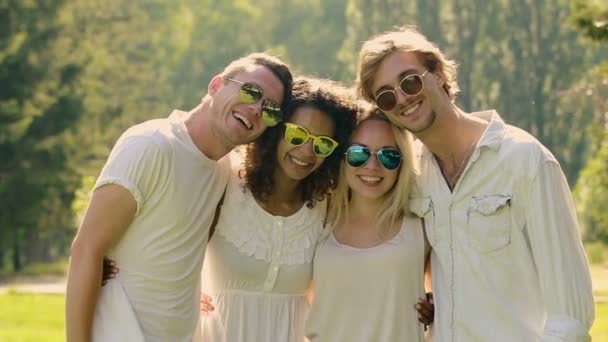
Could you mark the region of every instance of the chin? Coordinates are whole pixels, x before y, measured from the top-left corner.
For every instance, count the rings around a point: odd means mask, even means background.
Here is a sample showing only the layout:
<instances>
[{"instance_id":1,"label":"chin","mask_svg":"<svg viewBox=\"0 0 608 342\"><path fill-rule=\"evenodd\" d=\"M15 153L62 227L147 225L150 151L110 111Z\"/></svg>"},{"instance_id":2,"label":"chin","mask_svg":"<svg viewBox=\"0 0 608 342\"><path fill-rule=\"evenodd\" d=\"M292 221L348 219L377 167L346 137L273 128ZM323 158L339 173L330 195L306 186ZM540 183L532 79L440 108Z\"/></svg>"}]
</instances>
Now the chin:
<instances>
[{"instance_id":1,"label":"chin","mask_svg":"<svg viewBox=\"0 0 608 342\"><path fill-rule=\"evenodd\" d=\"M291 169L293 170L285 170L286 175L291 179L296 181L300 181L304 179L309 176L313 172L304 172L295 170Z\"/></svg>"},{"instance_id":2,"label":"chin","mask_svg":"<svg viewBox=\"0 0 608 342\"><path fill-rule=\"evenodd\" d=\"M387 190L383 189L379 189L370 191L369 189L359 189L359 191L357 191L357 196L358 196L363 199L372 200L377 200L382 198L387 192Z\"/></svg>"},{"instance_id":3,"label":"chin","mask_svg":"<svg viewBox=\"0 0 608 342\"><path fill-rule=\"evenodd\" d=\"M424 122L416 127L405 127L407 130L414 134L422 133L432 127L435 122L436 116L437 115L433 112L432 111L428 118L425 119Z\"/></svg>"}]
</instances>

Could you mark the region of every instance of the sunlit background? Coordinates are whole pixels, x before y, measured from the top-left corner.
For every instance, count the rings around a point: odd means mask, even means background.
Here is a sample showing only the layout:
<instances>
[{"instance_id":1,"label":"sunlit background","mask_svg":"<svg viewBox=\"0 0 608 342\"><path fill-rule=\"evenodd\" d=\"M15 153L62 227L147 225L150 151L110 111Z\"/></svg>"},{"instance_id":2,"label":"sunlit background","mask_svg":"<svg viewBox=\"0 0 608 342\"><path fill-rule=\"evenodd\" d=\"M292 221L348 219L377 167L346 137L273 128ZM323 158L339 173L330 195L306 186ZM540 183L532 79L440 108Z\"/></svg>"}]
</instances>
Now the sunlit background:
<instances>
[{"instance_id":1,"label":"sunlit background","mask_svg":"<svg viewBox=\"0 0 608 342\"><path fill-rule=\"evenodd\" d=\"M0 341L63 340L62 301L57 296L16 294L18 281L55 274L63 278L69 247L88 199L88 193L115 140L128 126L151 118L166 117L173 108L188 110L195 106L207 90L207 82L231 60L253 51L267 51L281 56L297 71L353 83L359 47L364 40L394 26L415 25L459 63L459 81L462 92L457 102L466 110L497 109L506 121L530 131L557 156L573 190L596 288L598 319L593 331L595 341L608 341L608 269L604 258L608 232L608 7L606 0L292 0L221 1L201 0L65 0L0 0L0 286L5 283L4 294L0 294ZM34 318L38 314L58 318L52 321Z\"/></svg>"}]
</instances>

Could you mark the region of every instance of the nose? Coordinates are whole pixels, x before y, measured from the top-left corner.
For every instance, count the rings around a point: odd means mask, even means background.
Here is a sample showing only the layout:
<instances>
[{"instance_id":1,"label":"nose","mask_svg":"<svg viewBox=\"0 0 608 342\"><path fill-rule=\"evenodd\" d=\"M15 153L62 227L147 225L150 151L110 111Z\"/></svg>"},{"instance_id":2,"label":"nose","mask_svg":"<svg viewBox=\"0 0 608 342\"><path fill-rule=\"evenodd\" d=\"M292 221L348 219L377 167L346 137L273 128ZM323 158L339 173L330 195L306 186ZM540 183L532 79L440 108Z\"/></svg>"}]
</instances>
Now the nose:
<instances>
[{"instance_id":1,"label":"nose","mask_svg":"<svg viewBox=\"0 0 608 342\"><path fill-rule=\"evenodd\" d=\"M263 105L264 101L262 98L261 100L248 104L248 109L257 116L260 117L261 115Z\"/></svg>"},{"instance_id":2,"label":"nose","mask_svg":"<svg viewBox=\"0 0 608 342\"><path fill-rule=\"evenodd\" d=\"M302 148L306 155L307 156L311 156L315 155L314 151L313 140L312 138L309 138L307 142L300 146L301 150Z\"/></svg>"},{"instance_id":3,"label":"nose","mask_svg":"<svg viewBox=\"0 0 608 342\"><path fill-rule=\"evenodd\" d=\"M398 105L402 105L406 103L407 98L411 96L412 95L407 94L399 87L397 87L395 91L397 102Z\"/></svg>"},{"instance_id":4,"label":"nose","mask_svg":"<svg viewBox=\"0 0 608 342\"><path fill-rule=\"evenodd\" d=\"M377 154L373 153L368 161L364 166L366 168L373 169L377 169L381 166L377 158Z\"/></svg>"}]
</instances>

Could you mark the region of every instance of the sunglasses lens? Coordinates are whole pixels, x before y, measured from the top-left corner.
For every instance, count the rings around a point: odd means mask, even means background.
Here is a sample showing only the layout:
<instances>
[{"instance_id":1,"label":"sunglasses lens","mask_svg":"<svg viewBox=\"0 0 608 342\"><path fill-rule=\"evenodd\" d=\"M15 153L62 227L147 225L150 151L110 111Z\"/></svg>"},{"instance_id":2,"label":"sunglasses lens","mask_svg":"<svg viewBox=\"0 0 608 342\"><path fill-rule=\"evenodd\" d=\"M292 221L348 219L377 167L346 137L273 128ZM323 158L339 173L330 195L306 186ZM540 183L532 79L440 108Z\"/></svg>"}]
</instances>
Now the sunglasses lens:
<instances>
[{"instance_id":1,"label":"sunglasses lens","mask_svg":"<svg viewBox=\"0 0 608 342\"><path fill-rule=\"evenodd\" d=\"M382 110L387 111L394 109L397 103L397 100L394 92L392 91L383 91L376 99L376 103L378 107Z\"/></svg>"},{"instance_id":2,"label":"sunglasses lens","mask_svg":"<svg viewBox=\"0 0 608 342\"><path fill-rule=\"evenodd\" d=\"M245 82L241 87L239 92L240 100L244 103L254 103L260 100L263 96L263 92L261 88L256 84L249 82Z\"/></svg>"},{"instance_id":3,"label":"sunglasses lens","mask_svg":"<svg viewBox=\"0 0 608 342\"><path fill-rule=\"evenodd\" d=\"M346 152L346 161L350 166L355 167L359 167L365 164L369 159L371 155L370 151L366 147L354 145L348 148Z\"/></svg>"},{"instance_id":4,"label":"sunglasses lens","mask_svg":"<svg viewBox=\"0 0 608 342\"><path fill-rule=\"evenodd\" d=\"M407 76L403 78L400 84L400 87L403 92L410 95L418 95L422 90L423 85L421 76L416 74L412 74Z\"/></svg>"},{"instance_id":5,"label":"sunglasses lens","mask_svg":"<svg viewBox=\"0 0 608 342\"><path fill-rule=\"evenodd\" d=\"M281 121L280 116L275 113L270 112L266 110L265 109L262 113L262 118L267 127L273 127L275 126Z\"/></svg>"},{"instance_id":6,"label":"sunglasses lens","mask_svg":"<svg viewBox=\"0 0 608 342\"><path fill-rule=\"evenodd\" d=\"M314 153L321 157L326 157L328 156L334 151L338 144L334 141L329 139L329 138L321 136L315 139L313 145Z\"/></svg>"},{"instance_id":7,"label":"sunglasses lens","mask_svg":"<svg viewBox=\"0 0 608 342\"><path fill-rule=\"evenodd\" d=\"M385 168L389 170L393 170L397 169L400 165L402 157L400 151L394 149L390 149L380 149L377 153L378 159Z\"/></svg>"},{"instance_id":8,"label":"sunglasses lens","mask_svg":"<svg viewBox=\"0 0 608 342\"><path fill-rule=\"evenodd\" d=\"M266 100L263 106L262 113L262 117L264 122L268 127L272 127L276 125L282 121L282 113L279 106L271 100Z\"/></svg>"},{"instance_id":9,"label":"sunglasses lens","mask_svg":"<svg viewBox=\"0 0 608 342\"><path fill-rule=\"evenodd\" d=\"M286 125L285 138L288 143L292 145L298 146L303 144L308 141L309 137L309 133L299 126L287 123Z\"/></svg>"}]
</instances>

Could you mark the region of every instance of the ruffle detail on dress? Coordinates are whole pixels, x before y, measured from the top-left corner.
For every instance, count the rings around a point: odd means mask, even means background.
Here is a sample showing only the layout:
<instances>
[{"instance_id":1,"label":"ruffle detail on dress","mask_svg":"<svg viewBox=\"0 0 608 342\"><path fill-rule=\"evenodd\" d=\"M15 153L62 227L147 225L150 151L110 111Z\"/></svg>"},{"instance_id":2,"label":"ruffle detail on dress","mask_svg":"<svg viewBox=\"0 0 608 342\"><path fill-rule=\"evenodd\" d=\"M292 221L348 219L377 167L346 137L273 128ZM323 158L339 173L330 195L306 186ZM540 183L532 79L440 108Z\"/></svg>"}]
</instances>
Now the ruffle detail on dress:
<instances>
[{"instance_id":1,"label":"ruffle detail on dress","mask_svg":"<svg viewBox=\"0 0 608 342\"><path fill-rule=\"evenodd\" d=\"M249 190L243 191L242 180L233 174L229 181L224 202L216 228L216 233L218 233L237 248L239 252L259 260L286 265L310 263L314 255L316 244L323 231L323 222L325 218L326 202L318 202L312 210L305 206L289 217L273 216L260 207Z\"/></svg>"}]
</instances>

